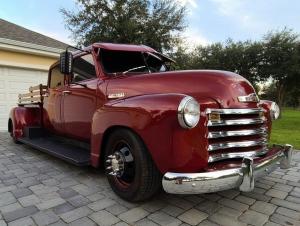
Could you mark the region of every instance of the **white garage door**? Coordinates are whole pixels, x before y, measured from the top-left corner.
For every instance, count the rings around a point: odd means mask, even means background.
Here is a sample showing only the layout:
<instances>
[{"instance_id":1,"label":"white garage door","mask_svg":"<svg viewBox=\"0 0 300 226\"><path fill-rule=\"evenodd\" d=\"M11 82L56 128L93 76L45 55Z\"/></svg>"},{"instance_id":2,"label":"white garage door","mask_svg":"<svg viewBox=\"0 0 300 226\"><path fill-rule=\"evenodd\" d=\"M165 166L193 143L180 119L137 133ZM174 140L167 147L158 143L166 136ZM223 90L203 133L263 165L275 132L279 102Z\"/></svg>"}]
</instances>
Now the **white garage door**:
<instances>
[{"instance_id":1,"label":"white garage door","mask_svg":"<svg viewBox=\"0 0 300 226\"><path fill-rule=\"evenodd\" d=\"M0 66L0 130L7 130L7 125L9 112L12 107L17 106L18 94L21 93L27 93L30 86L41 84L47 84L47 72L45 71L30 70L18 68L13 68L2 66Z\"/></svg>"}]
</instances>

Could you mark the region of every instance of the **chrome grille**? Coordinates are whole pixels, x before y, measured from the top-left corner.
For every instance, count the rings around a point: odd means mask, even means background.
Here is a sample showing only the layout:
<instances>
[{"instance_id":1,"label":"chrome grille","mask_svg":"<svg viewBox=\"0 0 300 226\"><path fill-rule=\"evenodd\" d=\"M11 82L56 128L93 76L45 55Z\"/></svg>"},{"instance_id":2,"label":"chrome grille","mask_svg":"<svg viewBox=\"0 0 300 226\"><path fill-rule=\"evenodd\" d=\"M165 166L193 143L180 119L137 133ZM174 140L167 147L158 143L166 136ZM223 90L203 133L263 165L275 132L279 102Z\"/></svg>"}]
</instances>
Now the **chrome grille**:
<instances>
[{"instance_id":1,"label":"chrome grille","mask_svg":"<svg viewBox=\"0 0 300 226\"><path fill-rule=\"evenodd\" d=\"M209 162L214 162L227 159L231 159L247 157L255 157L263 155L267 153L268 134L268 130L266 126L266 120L263 114L263 109L257 108L253 109L207 109L206 112L208 119L207 123L208 129L207 137L208 139Z\"/></svg>"}]
</instances>

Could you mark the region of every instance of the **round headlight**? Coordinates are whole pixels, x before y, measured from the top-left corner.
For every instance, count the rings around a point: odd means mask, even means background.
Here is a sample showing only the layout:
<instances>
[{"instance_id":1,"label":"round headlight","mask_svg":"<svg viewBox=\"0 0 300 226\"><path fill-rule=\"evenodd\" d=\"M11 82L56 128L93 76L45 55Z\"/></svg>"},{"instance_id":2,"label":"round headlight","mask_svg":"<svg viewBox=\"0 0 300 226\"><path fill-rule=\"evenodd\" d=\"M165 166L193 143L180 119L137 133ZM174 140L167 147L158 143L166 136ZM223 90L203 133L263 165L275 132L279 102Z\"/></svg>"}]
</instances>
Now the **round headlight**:
<instances>
[{"instance_id":1,"label":"round headlight","mask_svg":"<svg viewBox=\"0 0 300 226\"><path fill-rule=\"evenodd\" d=\"M195 127L198 123L200 118L200 107L199 103L192 97L188 96L184 98L183 98L180 103L178 109L178 116L179 124L184 128L186 128L190 129Z\"/></svg>"},{"instance_id":2,"label":"round headlight","mask_svg":"<svg viewBox=\"0 0 300 226\"><path fill-rule=\"evenodd\" d=\"M274 102L272 102L270 112L272 120L274 120L278 119L278 118L280 114L280 109L278 105Z\"/></svg>"}]
</instances>

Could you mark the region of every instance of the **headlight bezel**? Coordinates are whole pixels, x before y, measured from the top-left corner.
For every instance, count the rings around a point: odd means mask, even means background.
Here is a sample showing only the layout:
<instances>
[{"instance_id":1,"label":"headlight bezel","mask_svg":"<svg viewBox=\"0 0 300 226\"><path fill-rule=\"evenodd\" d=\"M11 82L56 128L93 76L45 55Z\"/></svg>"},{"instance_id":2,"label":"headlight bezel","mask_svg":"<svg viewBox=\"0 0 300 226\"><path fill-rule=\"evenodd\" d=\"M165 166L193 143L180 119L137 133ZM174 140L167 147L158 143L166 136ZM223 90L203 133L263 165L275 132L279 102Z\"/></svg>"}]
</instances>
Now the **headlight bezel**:
<instances>
[{"instance_id":1,"label":"headlight bezel","mask_svg":"<svg viewBox=\"0 0 300 226\"><path fill-rule=\"evenodd\" d=\"M272 102L270 108L270 115L272 120L275 120L279 118L280 114L281 111L279 106L276 102Z\"/></svg>"},{"instance_id":2,"label":"headlight bezel","mask_svg":"<svg viewBox=\"0 0 300 226\"><path fill-rule=\"evenodd\" d=\"M194 98L190 96L185 96L181 101L178 107L178 111L177 116L178 114L178 120L181 127L186 129L190 129L195 128L198 124L200 120L200 105ZM195 104L196 106L196 114L194 115L195 119L194 122L189 122L187 118L187 114L186 110L189 106L189 104Z\"/></svg>"}]
</instances>

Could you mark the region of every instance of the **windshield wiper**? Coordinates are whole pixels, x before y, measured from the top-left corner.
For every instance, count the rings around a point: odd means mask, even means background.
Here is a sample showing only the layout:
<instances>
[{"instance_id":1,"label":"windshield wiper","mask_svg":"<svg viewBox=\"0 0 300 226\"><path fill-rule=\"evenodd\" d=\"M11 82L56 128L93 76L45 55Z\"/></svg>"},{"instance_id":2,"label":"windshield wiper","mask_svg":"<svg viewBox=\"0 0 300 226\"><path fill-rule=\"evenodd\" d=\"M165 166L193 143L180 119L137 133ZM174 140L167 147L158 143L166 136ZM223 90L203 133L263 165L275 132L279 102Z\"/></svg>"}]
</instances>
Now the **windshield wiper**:
<instances>
[{"instance_id":1,"label":"windshield wiper","mask_svg":"<svg viewBox=\"0 0 300 226\"><path fill-rule=\"evenodd\" d=\"M86 84L82 84L78 82L72 82L71 84L79 85L83 87L87 88L87 85Z\"/></svg>"},{"instance_id":2,"label":"windshield wiper","mask_svg":"<svg viewBox=\"0 0 300 226\"><path fill-rule=\"evenodd\" d=\"M129 70L122 72L123 75L127 74L129 72L144 68L146 68L148 67L144 65L142 66L141 66L129 69Z\"/></svg>"}]
</instances>

